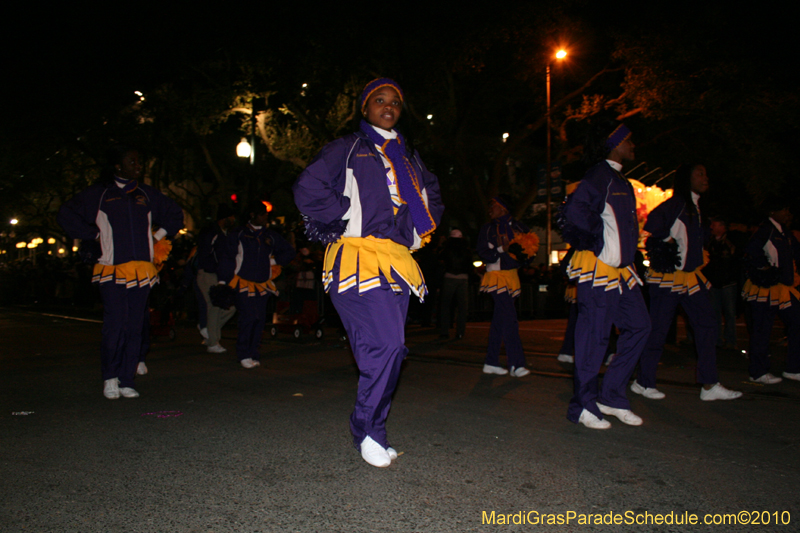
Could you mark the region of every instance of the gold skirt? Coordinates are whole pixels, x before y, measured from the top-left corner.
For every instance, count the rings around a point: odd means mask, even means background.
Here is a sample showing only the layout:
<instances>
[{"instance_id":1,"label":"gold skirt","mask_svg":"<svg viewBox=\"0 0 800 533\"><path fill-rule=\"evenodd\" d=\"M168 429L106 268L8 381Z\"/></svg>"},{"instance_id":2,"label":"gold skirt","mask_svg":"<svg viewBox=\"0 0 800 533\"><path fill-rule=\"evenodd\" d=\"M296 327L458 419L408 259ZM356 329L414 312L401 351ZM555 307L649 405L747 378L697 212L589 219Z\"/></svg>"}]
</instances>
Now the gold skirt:
<instances>
[{"instance_id":1,"label":"gold skirt","mask_svg":"<svg viewBox=\"0 0 800 533\"><path fill-rule=\"evenodd\" d=\"M747 301L754 301L760 303L769 303L770 306L779 306L779 309L786 309L792 305L791 298L793 296L800 301L800 292L794 288L783 284L778 284L768 288L760 287L747 280L743 286L742 297Z\"/></svg>"},{"instance_id":2,"label":"gold skirt","mask_svg":"<svg viewBox=\"0 0 800 533\"><path fill-rule=\"evenodd\" d=\"M646 277L648 284L655 284L662 288L669 288L673 292L683 294L688 292L689 295L693 295L700 290L701 285L704 285L707 289L711 289L711 284L701 272L699 268L689 272L677 270L673 273L662 273L649 268Z\"/></svg>"},{"instance_id":3,"label":"gold skirt","mask_svg":"<svg viewBox=\"0 0 800 533\"><path fill-rule=\"evenodd\" d=\"M402 289L396 282L394 276L400 277L409 287L412 292L422 300L427 293L424 277L421 270L407 247L390 240L371 237L346 237L328 245L325 256L323 274L324 291L328 292L333 279L334 268L339 257L339 269L338 292L342 293L357 286L359 294L380 287L380 275L383 275L395 293L401 293Z\"/></svg>"},{"instance_id":4,"label":"gold skirt","mask_svg":"<svg viewBox=\"0 0 800 533\"><path fill-rule=\"evenodd\" d=\"M113 281L117 284L124 285L128 288L142 287L146 285L152 286L159 282L158 272L153 263L145 261L133 261L117 265L109 265L95 264L93 270L92 282L97 283L105 283Z\"/></svg>"},{"instance_id":5,"label":"gold skirt","mask_svg":"<svg viewBox=\"0 0 800 533\"><path fill-rule=\"evenodd\" d=\"M576 252L571 259L567 269L568 277L580 283L591 281L593 287L605 287L606 291L617 289L621 292L623 283L631 289L637 284L643 284L632 265L620 268L607 265L598 259L591 250L582 250Z\"/></svg>"},{"instance_id":6,"label":"gold skirt","mask_svg":"<svg viewBox=\"0 0 800 533\"><path fill-rule=\"evenodd\" d=\"M483 276L480 288L480 292L501 294L507 292L514 298L519 296L521 286L517 269L509 270L487 271Z\"/></svg>"}]
</instances>

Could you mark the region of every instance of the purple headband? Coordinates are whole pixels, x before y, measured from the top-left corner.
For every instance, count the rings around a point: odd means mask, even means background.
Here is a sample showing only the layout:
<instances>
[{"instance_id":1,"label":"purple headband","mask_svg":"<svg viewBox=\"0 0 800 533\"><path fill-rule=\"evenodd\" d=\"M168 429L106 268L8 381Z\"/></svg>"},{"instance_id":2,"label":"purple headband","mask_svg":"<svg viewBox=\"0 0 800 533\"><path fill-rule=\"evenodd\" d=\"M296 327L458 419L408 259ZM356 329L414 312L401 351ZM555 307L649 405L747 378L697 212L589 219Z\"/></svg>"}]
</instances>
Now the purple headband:
<instances>
[{"instance_id":1,"label":"purple headband","mask_svg":"<svg viewBox=\"0 0 800 533\"><path fill-rule=\"evenodd\" d=\"M399 85L394 80L387 78L377 78L366 85L360 98L360 108L363 113L369 98L375 91L382 87L390 86L396 90L402 103L404 100L403 92Z\"/></svg>"},{"instance_id":2,"label":"purple headband","mask_svg":"<svg viewBox=\"0 0 800 533\"><path fill-rule=\"evenodd\" d=\"M631 131L624 124L620 124L609 136L606 142L606 147L609 152L617 147L628 138L630 137Z\"/></svg>"}]
</instances>

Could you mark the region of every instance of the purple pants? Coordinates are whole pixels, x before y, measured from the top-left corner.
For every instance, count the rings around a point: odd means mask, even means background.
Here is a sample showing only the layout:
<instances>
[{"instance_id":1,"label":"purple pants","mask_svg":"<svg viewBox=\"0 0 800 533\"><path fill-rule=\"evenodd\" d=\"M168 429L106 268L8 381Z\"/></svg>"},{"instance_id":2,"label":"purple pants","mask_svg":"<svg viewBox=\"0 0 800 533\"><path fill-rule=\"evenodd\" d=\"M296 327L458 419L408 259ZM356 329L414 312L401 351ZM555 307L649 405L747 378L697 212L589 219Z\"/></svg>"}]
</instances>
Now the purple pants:
<instances>
[{"instance_id":1,"label":"purple pants","mask_svg":"<svg viewBox=\"0 0 800 533\"><path fill-rule=\"evenodd\" d=\"M694 295L674 293L670 289L651 284L649 288L650 300L650 314L652 330L641 358L637 381L643 388L656 388L656 373L670 327L675 315L676 309L679 303L685 311L692 329L698 357L696 372L697 383L714 384L719 381L716 363L716 343L718 332L718 324L709 292L703 285Z\"/></svg>"},{"instance_id":2,"label":"purple pants","mask_svg":"<svg viewBox=\"0 0 800 533\"><path fill-rule=\"evenodd\" d=\"M137 368L141 351L143 326L145 317L150 315L146 311L150 285L128 289L125 285L112 282L100 283L100 292L103 303L103 320L101 350L101 367L103 381L119 377L119 386L133 388Z\"/></svg>"},{"instance_id":3,"label":"purple pants","mask_svg":"<svg viewBox=\"0 0 800 533\"><path fill-rule=\"evenodd\" d=\"M749 302L752 313L752 330L749 347L749 375L755 379L769 372L770 367L768 354L769 350L769 340L776 313L780 317L788 329L788 344L785 371L789 373L800 373L800 302L792 296L791 301L791 307L781 310L776 306L771 306L766 302Z\"/></svg>"},{"instance_id":4,"label":"purple pants","mask_svg":"<svg viewBox=\"0 0 800 533\"><path fill-rule=\"evenodd\" d=\"M600 419L604 418L597 407L597 402L614 408L631 409L626 394L626 386L643 350L650 331L650 321L639 286L630 289L623 283L621 292L617 289L606 291L604 287L592 288L592 282L578 283L578 313L575 336L575 356L574 395L568 408L567 418L576 424L583 409L590 411ZM605 373L601 391L598 385L600 369L605 356L612 324L616 325L620 332L616 355Z\"/></svg>"},{"instance_id":5,"label":"purple pants","mask_svg":"<svg viewBox=\"0 0 800 533\"><path fill-rule=\"evenodd\" d=\"M360 295L355 287L343 293L338 293L338 282L330 290L331 298L347 332L359 373L359 381L355 406L350 418L350 424L354 445L358 450L362 441L368 436L385 448L389 446L385 424L391 405L391 400L397 384L402 363L408 351L404 344L404 329L409 303L409 287L398 277L394 278L402 290L402 295L392 292L382 275L381 286ZM338 281L338 273L333 275Z\"/></svg>"},{"instance_id":6,"label":"purple pants","mask_svg":"<svg viewBox=\"0 0 800 533\"><path fill-rule=\"evenodd\" d=\"M144 314L142 325L142 338L140 348L139 362L145 362L151 346L151 315L149 307L149 301L145 303Z\"/></svg>"},{"instance_id":7,"label":"purple pants","mask_svg":"<svg viewBox=\"0 0 800 533\"><path fill-rule=\"evenodd\" d=\"M567 326L564 339L559 354L575 355L575 328L577 321L578 311L578 307L577 303L571 303L569 306L569 314Z\"/></svg>"},{"instance_id":8,"label":"purple pants","mask_svg":"<svg viewBox=\"0 0 800 533\"><path fill-rule=\"evenodd\" d=\"M508 367L525 367L526 362L519 333L519 325L514 300L508 292L498 294L495 291L492 295L494 302L494 310L490 330L485 364L493 366L499 366L499 358L501 343L505 343Z\"/></svg>"},{"instance_id":9,"label":"purple pants","mask_svg":"<svg viewBox=\"0 0 800 533\"><path fill-rule=\"evenodd\" d=\"M266 321L266 310L269 297L269 293L262 295L248 296L247 292L236 292L236 307L239 312L238 322L237 355L239 361L250 358L256 361L260 360L259 348Z\"/></svg>"}]
</instances>

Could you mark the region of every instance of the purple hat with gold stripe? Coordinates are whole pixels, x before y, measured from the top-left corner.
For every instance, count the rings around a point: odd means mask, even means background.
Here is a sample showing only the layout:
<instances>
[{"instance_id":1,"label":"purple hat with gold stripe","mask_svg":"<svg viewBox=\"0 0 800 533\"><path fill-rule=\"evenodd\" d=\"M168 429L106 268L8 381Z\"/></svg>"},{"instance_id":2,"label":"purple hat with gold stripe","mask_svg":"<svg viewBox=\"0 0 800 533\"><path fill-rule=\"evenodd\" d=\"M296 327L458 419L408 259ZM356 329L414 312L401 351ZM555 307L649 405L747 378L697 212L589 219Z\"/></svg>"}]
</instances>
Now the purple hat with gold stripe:
<instances>
[{"instance_id":1,"label":"purple hat with gold stripe","mask_svg":"<svg viewBox=\"0 0 800 533\"><path fill-rule=\"evenodd\" d=\"M390 86L396 90L402 103L404 100L403 92L398 83L391 79L387 78L378 78L373 80L366 85L363 91L359 101L361 111L364 112L368 99L374 92L383 87Z\"/></svg>"},{"instance_id":2,"label":"purple hat with gold stripe","mask_svg":"<svg viewBox=\"0 0 800 533\"><path fill-rule=\"evenodd\" d=\"M629 128L623 124L620 123L612 133L608 137L606 141L606 149L610 152L631 136L631 132Z\"/></svg>"}]
</instances>

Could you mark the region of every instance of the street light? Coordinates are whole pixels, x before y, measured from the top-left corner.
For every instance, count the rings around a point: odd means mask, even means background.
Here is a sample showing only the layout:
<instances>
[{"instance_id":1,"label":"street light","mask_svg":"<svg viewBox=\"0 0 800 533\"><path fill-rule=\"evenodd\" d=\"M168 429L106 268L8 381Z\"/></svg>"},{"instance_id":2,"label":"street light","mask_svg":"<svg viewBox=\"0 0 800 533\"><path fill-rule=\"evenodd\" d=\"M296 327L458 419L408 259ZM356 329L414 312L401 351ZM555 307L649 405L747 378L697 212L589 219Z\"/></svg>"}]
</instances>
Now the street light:
<instances>
[{"instance_id":1,"label":"street light","mask_svg":"<svg viewBox=\"0 0 800 533\"><path fill-rule=\"evenodd\" d=\"M237 156L241 158L249 158L251 155L251 151L252 149L250 143L248 143L246 138L242 137L240 142L237 146L236 149Z\"/></svg>"},{"instance_id":2,"label":"street light","mask_svg":"<svg viewBox=\"0 0 800 533\"><path fill-rule=\"evenodd\" d=\"M10 221L11 226L12 225L15 225L19 223L18 219L14 218L13 217Z\"/></svg>"},{"instance_id":3,"label":"street light","mask_svg":"<svg viewBox=\"0 0 800 533\"><path fill-rule=\"evenodd\" d=\"M546 213L547 217L546 230L546 246L548 262L552 261L551 256L552 249L551 224L552 213L551 200L552 177L551 150L551 77L550 73L551 67L551 61L548 60L546 72L547 113L547 136L546 159L546 186L547 190L546 197ZM563 49L559 49L555 55L555 59L562 60L567 56L567 52Z\"/></svg>"},{"instance_id":4,"label":"street light","mask_svg":"<svg viewBox=\"0 0 800 533\"><path fill-rule=\"evenodd\" d=\"M240 142L237 146L237 155L241 158L249 158L251 167L254 166L255 156L256 132L257 111L256 110L256 99L254 96L251 100L251 115L250 119L251 125L250 142L248 143L246 138L242 137ZM304 89L307 84L303 84Z\"/></svg>"}]
</instances>

